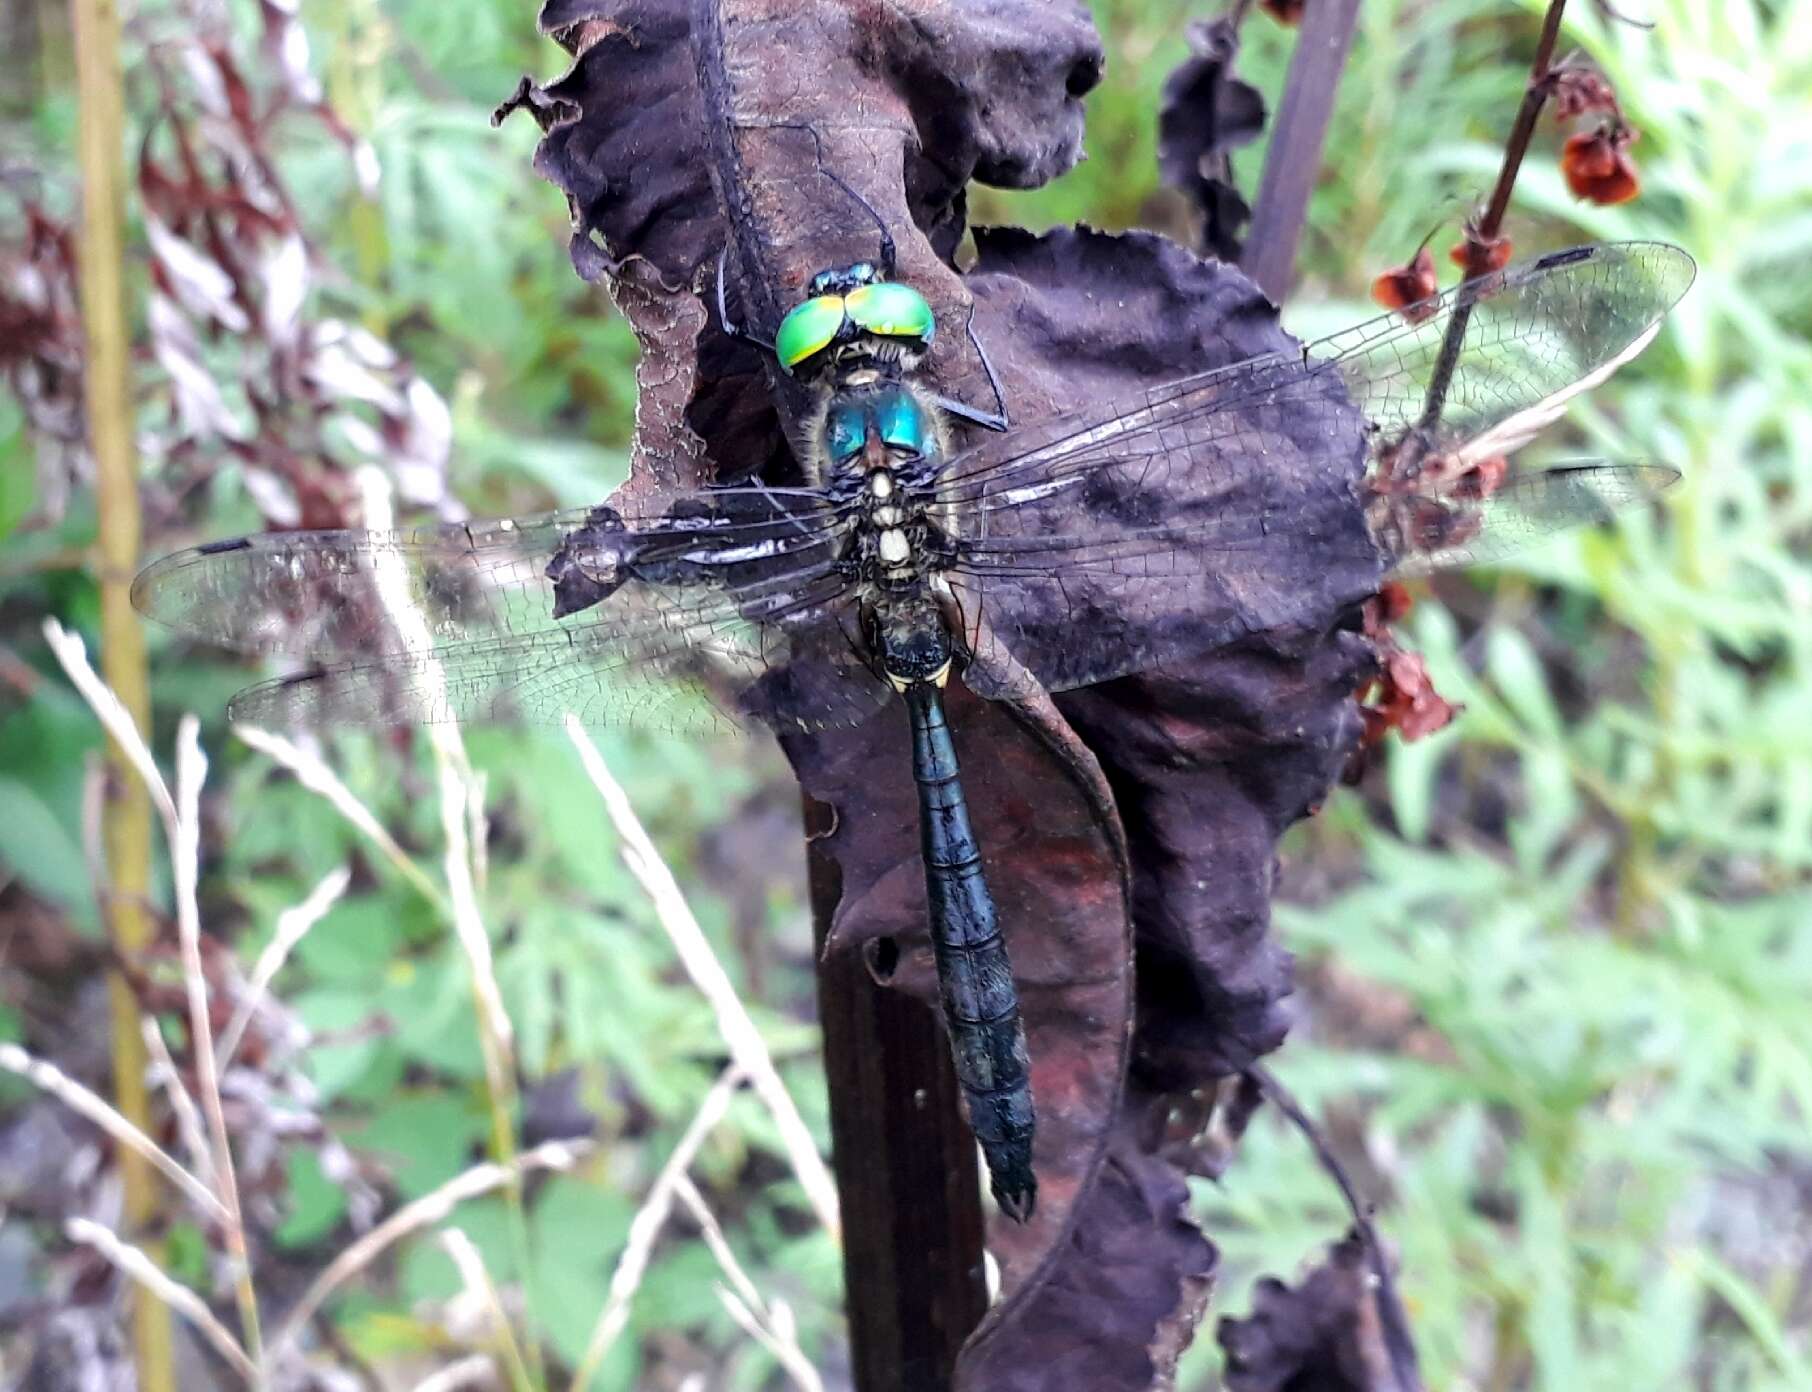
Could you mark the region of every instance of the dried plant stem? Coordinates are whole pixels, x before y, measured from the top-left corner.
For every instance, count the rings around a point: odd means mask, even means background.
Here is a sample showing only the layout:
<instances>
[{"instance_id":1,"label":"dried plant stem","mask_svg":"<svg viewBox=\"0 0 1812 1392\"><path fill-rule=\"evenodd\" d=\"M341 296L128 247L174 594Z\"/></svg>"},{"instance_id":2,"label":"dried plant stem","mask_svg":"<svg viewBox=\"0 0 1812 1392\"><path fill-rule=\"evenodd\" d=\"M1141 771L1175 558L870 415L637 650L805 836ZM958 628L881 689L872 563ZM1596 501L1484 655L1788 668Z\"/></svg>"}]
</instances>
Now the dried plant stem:
<instances>
[{"instance_id":1,"label":"dried plant stem","mask_svg":"<svg viewBox=\"0 0 1812 1392\"><path fill-rule=\"evenodd\" d=\"M48 644L138 778L164 825L171 858L179 941L188 996L192 1050L195 1057L201 1106L208 1123L215 1198L228 1251L235 1264L234 1281L246 1346L256 1361L260 1342L256 1302L214 1058L206 995L207 984L200 952L199 908L196 894L199 869L199 792L206 765L198 744L198 724L191 715L181 721L177 745L178 796L174 800L134 720L119 696L92 671L79 638L66 632L52 619L42 626ZM134 1042L143 1052L134 1014Z\"/></svg>"},{"instance_id":2,"label":"dried plant stem","mask_svg":"<svg viewBox=\"0 0 1812 1392\"><path fill-rule=\"evenodd\" d=\"M450 1227L439 1234L440 1244L454 1264L467 1294L481 1303L490 1317L497 1339L502 1344L514 1392L529 1392L536 1385L530 1374L507 1312L477 1247L463 1230Z\"/></svg>"},{"instance_id":3,"label":"dried plant stem","mask_svg":"<svg viewBox=\"0 0 1812 1392\"><path fill-rule=\"evenodd\" d=\"M775 1120L796 1175L823 1226L837 1241L842 1241L835 1186L824 1161L774 1065L766 1045L674 879L597 750L576 718L569 715L565 724L587 774L599 792L622 841L625 862L653 900L659 918L689 975L712 1007L725 1042Z\"/></svg>"},{"instance_id":4,"label":"dried plant stem","mask_svg":"<svg viewBox=\"0 0 1812 1392\"><path fill-rule=\"evenodd\" d=\"M493 1383L494 1363L490 1355L478 1354L461 1359L436 1372L415 1385L413 1392L461 1392L469 1388L489 1388Z\"/></svg>"},{"instance_id":5,"label":"dried plant stem","mask_svg":"<svg viewBox=\"0 0 1812 1392\"><path fill-rule=\"evenodd\" d=\"M778 1361L795 1383L805 1392L823 1392L822 1382L797 1345L790 1309L777 1301L765 1320L735 1293L719 1285L717 1292L728 1313L740 1326Z\"/></svg>"},{"instance_id":6,"label":"dried plant stem","mask_svg":"<svg viewBox=\"0 0 1812 1392\"><path fill-rule=\"evenodd\" d=\"M401 1239L446 1218L460 1202L494 1191L529 1171L541 1169L568 1170L593 1148L586 1142L550 1142L522 1154L508 1167L488 1162L470 1168L395 1213L339 1253L308 1287L270 1340L267 1361L273 1364L292 1344L327 1299L348 1280L359 1273Z\"/></svg>"},{"instance_id":7,"label":"dried plant stem","mask_svg":"<svg viewBox=\"0 0 1812 1392\"><path fill-rule=\"evenodd\" d=\"M478 834L483 826L481 781L474 775L456 723L437 723L426 731L437 763L445 851L444 864L453 929L470 967L475 1019L485 1076L493 1161L508 1166L515 1158L516 1089L513 1030L503 1000L479 903L476 877ZM388 616L410 650L433 653L434 641L398 557L378 547L373 556L371 579ZM389 531L395 523L391 484L382 471L370 465L356 472L366 526L373 531ZM512 1181L504 1195L511 1245L524 1281L534 1266L520 1184ZM540 1345L531 1340L527 1354L535 1388L546 1385ZM424 676L437 686L444 680L438 664L430 658Z\"/></svg>"},{"instance_id":8,"label":"dried plant stem","mask_svg":"<svg viewBox=\"0 0 1812 1392\"><path fill-rule=\"evenodd\" d=\"M160 1024L155 1018L141 1018L141 1031L150 1061L148 1079L163 1089L175 1116L178 1133L194 1173L203 1183L211 1186L214 1181L209 1144L198 1106L182 1080L181 1074L164 1038Z\"/></svg>"},{"instance_id":9,"label":"dried plant stem","mask_svg":"<svg viewBox=\"0 0 1812 1392\"><path fill-rule=\"evenodd\" d=\"M1366 1205L1362 1203L1347 1173L1312 1118L1285 1085L1263 1065L1255 1064L1245 1074L1296 1129L1304 1136L1325 1172L1333 1179L1347 1205L1362 1243L1379 1297L1377 1304L1385 1346L1392 1365L1393 1387L1418 1392L1422 1385L1413 1338L1403 1321L1402 1306L1396 1294L1390 1266Z\"/></svg>"},{"instance_id":10,"label":"dried plant stem","mask_svg":"<svg viewBox=\"0 0 1812 1392\"><path fill-rule=\"evenodd\" d=\"M144 1249L127 1243L103 1225L81 1218L69 1219L64 1230L69 1240L91 1247L138 1284L147 1297L167 1313L173 1310L187 1318L252 1388L261 1385L256 1364L196 1293L172 1279Z\"/></svg>"},{"instance_id":11,"label":"dried plant stem","mask_svg":"<svg viewBox=\"0 0 1812 1392\"><path fill-rule=\"evenodd\" d=\"M674 1193L691 1213L706 1244L732 1287L731 1291L718 1290L728 1312L770 1352L802 1392L823 1392L823 1382L797 1342L797 1333L790 1311L783 1301L766 1302L731 1249L721 1227L695 1184L682 1172L675 1181Z\"/></svg>"},{"instance_id":12,"label":"dried plant stem","mask_svg":"<svg viewBox=\"0 0 1812 1392\"><path fill-rule=\"evenodd\" d=\"M79 100L79 154L82 178L82 232L79 249L79 287L86 342L84 370L88 443L94 457L99 507L99 556L104 665L110 685L120 693L137 729L149 728L149 698L143 635L130 603L129 586L139 558L140 522L129 376L130 333L125 312L123 232L124 228L123 101L119 52L120 20L115 0L71 0ZM144 790L128 777L121 746L109 750L116 783L103 818L109 880L107 915L110 936L123 961L133 961L152 938L153 926L147 907L150 878L150 811ZM137 1005L127 982L117 971L108 980L114 1085L121 1115L143 1132L150 1116ZM165 1306L143 1293L134 1303L134 1355L140 1389L144 1392L174 1392L172 1331ZM154 1221L159 1201L151 1173L130 1151L121 1156L126 1220L135 1238Z\"/></svg>"},{"instance_id":13,"label":"dried plant stem","mask_svg":"<svg viewBox=\"0 0 1812 1392\"><path fill-rule=\"evenodd\" d=\"M13 1043L0 1043L0 1069L19 1075L99 1127L125 1149L139 1157L171 1181L212 1221L224 1221L226 1211L213 1192L119 1110L48 1062L34 1057Z\"/></svg>"},{"instance_id":14,"label":"dried plant stem","mask_svg":"<svg viewBox=\"0 0 1812 1392\"><path fill-rule=\"evenodd\" d=\"M234 733L244 742L293 773L302 785L328 801L349 823L363 835L420 894L444 914L450 911L444 893L414 862L376 818L322 760L281 736L249 726L234 726Z\"/></svg>"},{"instance_id":15,"label":"dried plant stem","mask_svg":"<svg viewBox=\"0 0 1812 1392\"><path fill-rule=\"evenodd\" d=\"M1550 0L1525 92L1507 140L1504 157L1489 203L1473 234L1467 235L1465 280L1476 280L1489 270L1493 244L1498 239L1514 186L1540 113L1552 91L1552 64L1567 0ZM1456 306L1444 335L1417 429L1426 430L1438 422L1457 366L1473 304L1464 297Z\"/></svg>"},{"instance_id":16,"label":"dried plant stem","mask_svg":"<svg viewBox=\"0 0 1812 1392\"><path fill-rule=\"evenodd\" d=\"M259 956L244 994L217 1045L218 1066L222 1072L229 1068L244 1034L276 975L296 946L327 913L344 893L350 882L350 871L343 865L323 878L303 902L280 913L272 939Z\"/></svg>"},{"instance_id":17,"label":"dried plant stem","mask_svg":"<svg viewBox=\"0 0 1812 1392\"><path fill-rule=\"evenodd\" d=\"M735 1090L745 1078L740 1066L733 1064L712 1085L691 1122L659 1172L631 1222L623 1252L612 1275L605 1300L569 1386L569 1392L585 1392L613 1343L626 1325L631 1302L645 1272L655 1241L668 1216L677 1187L707 1136L723 1119Z\"/></svg>"},{"instance_id":18,"label":"dried plant stem","mask_svg":"<svg viewBox=\"0 0 1812 1392\"><path fill-rule=\"evenodd\" d=\"M445 865L456 935L470 966L476 1025L481 1048L491 1126L490 1152L497 1163L508 1166L516 1157L513 1031L503 1002L488 938L479 909L468 834L471 805L479 794L453 726L434 731L439 774L443 831L446 842ZM513 1178L504 1194L512 1247L525 1284L532 1269L532 1254L520 1182ZM546 1385L539 1343L529 1341L529 1364L534 1388ZM512 1340L513 1374L522 1360Z\"/></svg>"},{"instance_id":19,"label":"dried plant stem","mask_svg":"<svg viewBox=\"0 0 1812 1392\"><path fill-rule=\"evenodd\" d=\"M246 1351L255 1363L261 1359L262 1341L250 1259L220 1088L207 994L207 979L201 956L198 893L200 842L200 791L207 765L199 744L199 723L192 714L180 720L177 740L175 817L169 828L179 944L189 1011L190 1043L201 1107L207 1124L215 1189L227 1213L222 1234L233 1269L233 1283Z\"/></svg>"},{"instance_id":20,"label":"dried plant stem","mask_svg":"<svg viewBox=\"0 0 1812 1392\"><path fill-rule=\"evenodd\" d=\"M1322 152L1338 89L1356 26L1359 0L1319 0L1304 15L1265 162L1240 265L1274 302L1282 303L1289 286L1309 203L1322 163Z\"/></svg>"},{"instance_id":21,"label":"dried plant stem","mask_svg":"<svg viewBox=\"0 0 1812 1392\"><path fill-rule=\"evenodd\" d=\"M1554 53L1557 46L1566 0L1550 0L1525 92L1506 144L1504 160L1486 210L1478 225L1482 241L1488 243L1498 236L1521 164L1526 154L1539 114L1552 92L1551 74ZM1468 276L1476 276L1483 271L1469 266ZM1468 254L1477 258L1481 253L1475 249Z\"/></svg>"}]
</instances>

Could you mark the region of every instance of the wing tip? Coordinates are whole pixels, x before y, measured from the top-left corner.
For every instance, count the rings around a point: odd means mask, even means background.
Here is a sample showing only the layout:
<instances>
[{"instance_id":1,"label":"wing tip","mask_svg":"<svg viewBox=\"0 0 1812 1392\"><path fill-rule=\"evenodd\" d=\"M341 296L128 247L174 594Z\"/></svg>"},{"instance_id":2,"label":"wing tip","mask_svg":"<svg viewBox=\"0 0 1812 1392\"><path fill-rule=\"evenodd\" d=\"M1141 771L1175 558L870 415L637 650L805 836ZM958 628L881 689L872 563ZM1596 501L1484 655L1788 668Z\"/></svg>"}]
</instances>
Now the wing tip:
<instances>
[{"instance_id":1,"label":"wing tip","mask_svg":"<svg viewBox=\"0 0 1812 1392\"><path fill-rule=\"evenodd\" d=\"M1530 272L1543 272L1617 257L1627 262L1647 261L1656 291L1656 321L1665 316L1684 296L1696 281L1698 267L1694 257L1678 245L1654 238L1601 243L1588 243L1544 254L1527 263Z\"/></svg>"},{"instance_id":2,"label":"wing tip","mask_svg":"<svg viewBox=\"0 0 1812 1392\"><path fill-rule=\"evenodd\" d=\"M181 569L195 552L183 551L161 557L147 565L134 577L129 593L132 607L143 616L165 627L173 626L170 617L159 609L163 582L170 574Z\"/></svg>"},{"instance_id":3,"label":"wing tip","mask_svg":"<svg viewBox=\"0 0 1812 1392\"><path fill-rule=\"evenodd\" d=\"M319 684L324 673L320 668L288 674L257 683L243 689L230 698L225 712L230 725L243 724L267 728L290 728L303 723L294 718L295 713L288 696L296 688Z\"/></svg>"}]
</instances>

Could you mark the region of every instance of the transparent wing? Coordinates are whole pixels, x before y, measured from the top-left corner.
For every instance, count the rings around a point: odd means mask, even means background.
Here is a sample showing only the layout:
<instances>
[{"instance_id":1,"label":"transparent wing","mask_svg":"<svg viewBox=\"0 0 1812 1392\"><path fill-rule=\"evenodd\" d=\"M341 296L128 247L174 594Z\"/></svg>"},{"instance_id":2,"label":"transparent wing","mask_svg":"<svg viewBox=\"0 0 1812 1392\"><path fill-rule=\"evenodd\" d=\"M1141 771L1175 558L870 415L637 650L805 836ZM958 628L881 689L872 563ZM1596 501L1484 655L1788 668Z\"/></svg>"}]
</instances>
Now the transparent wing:
<instances>
[{"instance_id":1,"label":"transparent wing","mask_svg":"<svg viewBox=\"0 0 1812 1392\"><path fill-rule=\"evenodd\" d=\"M271 533L203 545L160 559L138 575L132 590L135 607L157 622L205 641L250 653L280 653L327 664L393 651L401 644L392 615L400 606L419 613L434 643L562 630L595 586L601 599L613 573L649 574L658 560L676 575L691 555L695 570L728 584L764 579L800 557L808 564L839 537L848 519L815 492L726 489L695 494L681 504L608 502L604 507L509 519L384 532L330 531Z\"/></svg>"},{"instance_id":2,"label":"transparent wing","mask_svg":"<svg viewBox=\"0 0 1812 1392\"><path fill-rule=\"evenodd\" d=\"M1308 345L1299 353L1273 354L1181 379L1034 427L984 441L952 459L939 476L938 498L999 526L997 515L1086 491L1096 501L1114 499L1136 514L1135 493L1177 487L1228 487L1231 469L1264 469L1266 441L1248 418L1263 406L1302 407L1345 398L1374 437L1374 452L1390 450L1413 429L1437 453L1507 454L1649 343L1663 318L1690 286L1696 269L1688 254L1664 243L1590 245L1556 253L1471 281L1404 311L1386 314ZM1189 468L1203 445L1214 446L1213 469ZM1353 428L1347 417L1329 422L1331 432Z\"/></svg>"},{"instance_id":3,"label":"transparent wing","mask_svg":"<svg viewBox=\"0 0 1812 1392\"><path fill-rule=\"evenodd\" d=\"M1433 452L1469 462L1511 453L1562 415L1571 401L1596 386L1646 347L1697 273L1690 255L1661 242L1579 246L1466 283L1405 313L1381 317L1310 345L1310 357L1333 365L1362 414L1377 429L1380 454L1414 431Z\"/></svg>"},{"instance_id":4,"label":"transparent wing","mask_svg":"<svg viewBox=\"0 0 1812 1392\"><path fill-rule=\"evenodd\" d=\"M786 575L786 592L765 603L745 592L708 595L638 582L627 583L584 621L562 629L398 651L369 662L326 666L252 687L235 698L229 714L242 723L321 728L444 722L556 723L570 712L590 726L625 725L687 735L721 734L766 727L786 734L860 723L889 699L890 691L863 665L854 642L854 615L847 583L838 571Z\"/></svg>"},{"instance_id":5,"label":"transparent wing","mask_svg":"<svg viewBox=\"0 0 1812 1392\"><path fill-rule=\"evenodd\" d=\"M1301 576L1376 577L1382 560L1413 568L1466 562L1405 553L1433 539L1428 529L1367 530L1350 525L1355 498L1327 485L1331 477L1392 479L1405 491L1422 471L1400 467L1408 438L1444 466L1427 477L1463 475L1471 464L1515 447L1646 344L1693 277L1690 257L1660 244L1622 244L1558 253L1469 283L1408 312L1383 316L1293 353L1270 355L1137 394L1103 408L983 443L951 460L936 482L936 498L962 580L965 621L977 643L998 643L1051 690L1099 681L1309 614ZM1516 523L1506 520L1477 534L1474 549L1564 521L1532 514Z\"/></svg>"},{"instance_id":6,"label":"transparent wing","mask_svg":"<svg viewBox=\"0 0 1812 1392\"><path fill-rule=\"evenodd\" d=\"M1584 526L1605 524L1619 511L1650 504L1681 479L1678 471L1665 465L1579 463L1510 477L1487 496L1378 493L1367 506L1373 528L1387 554L1395 557L1394 575L1411 576L1493 563L1538 544L1561 532Z\"/></svg>"},{"instance_id":7,"label":"transparent wing","mask_svg":"<svg viewBox=\"0 0 1812 1392\"><path fill-rule=\"evenodd\" d=\"M1288 550L1260 545L1217 522L1126 530L1109 539L1076 535L1043 537L1022 545L996 540L970 548L950 562L947 578L971 623L966 636L984 655L997 643L1051 691L1090 684L1223 645L1252 632L1285 625L1297 611L1294 588L1323 562ZM1477 477L1469 475L1450 493L1376 493L1366 504L1367 523L1393 574L1408 576L1495 562L1572 528L1605 523L1619 511L1652 503L1681 477L1672 467L1640 464L1579 463L1510 477L1484 497L1467 492ZM1317 546L1315 532L1296 533L1292 545ZM982 676L983 695L1010 694L990 689Z\"/></svg>"},{"instance_id":8,"label":"transparent wing","mask_svg":"<svg viewBox=\"0 0 1812 1392\"><path fill-rule=\"evenodd\" d=\"M887 698L887 689L865 669L853 645L850 582L837 562L849 520L815 493L714 489L667 507L613 505L537 518L389 533L343 532L275 534L199 548L157 562L134 585L135 602L150 616L204 638L248 651L289 653L312 664L309 670L241 693L233 717L252 723L328 726L506 719L543 724L572 712L589 722L699 733L764 725L791 732L857 722Z\"/></svg>"}]
</instances>

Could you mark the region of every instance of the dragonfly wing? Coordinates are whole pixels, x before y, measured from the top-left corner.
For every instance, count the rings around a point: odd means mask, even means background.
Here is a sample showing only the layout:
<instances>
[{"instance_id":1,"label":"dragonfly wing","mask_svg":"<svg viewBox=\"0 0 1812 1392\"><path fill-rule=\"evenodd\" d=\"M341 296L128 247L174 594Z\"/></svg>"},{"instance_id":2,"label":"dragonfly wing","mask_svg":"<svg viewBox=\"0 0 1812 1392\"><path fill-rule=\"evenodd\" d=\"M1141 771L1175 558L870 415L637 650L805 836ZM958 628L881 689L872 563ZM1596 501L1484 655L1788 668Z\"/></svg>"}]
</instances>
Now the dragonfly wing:
<instances>
[{"instance_id":1,"label":"dragonfly wing","mask_svg":"<svg viewBox=\"0 0 1812 1392\"><path fill-rule=\"evenodd\" d=\"M1441 450L1500 455L1523 443L1651 342L1664 316L1691 285L1696 270L1690 255L1665 243L1631 243L1576 247L1496 272L1402 311L1386 314L1290 352L1266 355L1177 380L985 441L951 459L938 477L938 498L953 507L972 506L987 514L1084 494L1113 495L1132 526L1151 525L1124 496L1126 481L1163 491L1186 476L1192 489L1224 487L1238 470L1264 470L1269 438L1253 426L1257 407L1310 409L1316 402L1345 399L1374 436L1375 449L1387 448L1416 427ZM1090 483L1091 475L1118 471L1121 487ZM1215 447L1211 467L1189 456L1206 444ZM1439 380L1438 409L1430 416L1431 389ZM1096 525L1116 525L1111 514Z\"/></svg>"},{"instance_id":2,"label":"dragonfly wing","mask_svg":"<svg viewBox=\"0 0 1812 1392\"><path fill-rule=\"evenodd\" d=\"M1511 453L1560 417L1572 400L1595 387L1649 345L1665 316L1690 287L1696 268L1690 256L1670 244L1633 242L1584 246L1538 258L1468 282L1406 311L1388 314L1310 345L1308 354L1338 370L1361 413L1378 428L1381 454L1414 431L1431 448L1464 464Z\"/></svg>"},{"instance_id":3,"label":"dragonfly wing","mask_svg":"<svg viewBox=\"0 0 1812 1392\"><path fill-rule=\"evenodd\" d=\"M1358 481L1369 465L1380 481L1397 444L1412 432L1456 468L1519 444L1645 345L1693 277L1691 258L1671 246L1631 243L1562 252L1468 283L1405 314L1390 314L1294 352L1274 354L1171 383L980 445L950 460L935 485L975 643L1000 643L1052 690L1100 680L1216 645L1253 628L1287 624L1374 589L1387 560L1420 569L1471 563L1592 515L1583 486L1526 485L1501 505L1459 505L1474 519L1471 541L1454 543L1464 526L1437 534L1396 525L1374 533L1355 519L1369 490L1330 488L1330 477ZM1519 513L1512 503L1538 497L1552 512ZM1436 553L1418 562L1405 548L1439 541Z\"/></svg>"},{"instance_id":4,"label":"dragonfly wing","mask_svg":"<svg viewBox=\"0 0 1812 1392\"><path fill-rule=\"evenodd\" d=\"M246 724L322 728L445 722L557 723L570 713L593 726L625 726L686 735L721 734L767 727L786 734L860 723L889 698L890 690L863 665L853 644L853 610L845 577L828 566L815 575L790 574L784 601L777 597L753 617L748 593L708 593L635 582L625 585L591 615L564 628L408 649L361 662L316 668L255 686L235 697L230 716Z\"/></svg>"},{"instance_id":5,"label":"dragonfly wing","mask_svg":"<svg viewBox=\"0 0 1812 1392\"><path fill-rule=\"evenodd\" d=\"M150 566L133 587L139 608L176 628L245 651L287 653L311 664L306 672L247 691L234 706L237 719L287 725L392 724L455 719L559 720L569 709L593 723L694 731L764 723L786 731L849 723L866 716L887 694L856 657L848 636L848 580L837 564L849 520L817 494L738 489L707 492L664 507L606 506L537 518L403 531L270 534L183 552Z\"/></svg>"},{"instance_id":6,"label":"dragonfly wing","mask_svg":"<svg viewBox=\"0 0 1812 1392\"><path fill-rule=\"evenodd\" d=\"M1681 478L1677 470L1659 465L1582 463L1510 477L1483 498L1380 493L1371 500L1372 523L1386 549L1399 559L1393 573L1406 576L1494 563L1568 529L1605 523L1619 511L1651 503Z\"/></svg>"},{"instance_id":7,"label":"dragonfly wing","mask_svg":"<svg viewBox=\"0 0 1812 1392\"><path fill-rule=\"evenodd\" d=\"M1053 466L1036 485L1023 478L989 479L970 509L953 509L952 554L944 573L962 615L970 651L983 660L1000 650L1012 663L976 662L966 677L985 697L1011 694L987 689L990 670L1019 667L1051 690L1064 690L1179 661L1261 630L1315 622L1377 590L1384 563L1358 504L1367 438L1335 373L1309 373L1298 359L1266 361L1267 391L1224 377L1191 390L1206 408L1124 433L1109 429L1066 458L1088 464L1075 474ZM1231 386L1237 403L1220 397Z\"/></svg>"},{"instance_id":8,"label":"dragonfly wing","mask_svg":"<svg viewBox=\"0 0 1812 1392\"><path fill-rule=\"evenodd\" d=\"M690 553L701 561L693 570L721 575L728 583L814 561L840 536L846 519L817 494L734 489L701 494L684 508L618 503L533 517L382 532L338 531L270 533L204 545L163 558L144 569L133 585L134 604L157 622L199 639L248 653L282 653L320 663L346 662L412 645L395 631L396 615L413 610L434 642L555 631L585 602L587 568L599 574L606 544L602 518L645 549L610 558L619 570L642 554L681 569L676 558ZM560 557L567 562L558 574L549 574Z\"/></svg>"},{"instance_id":9,"label":"dragonfly wing","mask_svg":"<svg viewBox=\"0 0 1812 1392\"><path fill-rule=\"evenodd\" d=\"M970 543L945 573L964 615L974 616L966 634L972 652L989 659L998 647L1049 690L1061 690L1172 662L1292 621L1300 607L1295 593L1305 571L1302 557L1213 519L1195 524L1124 530L1110 538L1075 534ZM1620 511L1652 502L1680 478L1677 470L1657 465L1583 463L1510 477L1486 497L1375 494L1366 507L1380 549L1398 562L1393 572L1405 576L1493 563L1570 528L1603 523ZM1013 666L983 661L970 683L988 697L1012 694L989 686L989 672ZM1297 544L1316 550L1320 538L1304 530ZM1179 617L1176 596L1189 593L1188 618ZM1331 551L1308 564L1335 558Z\"/></svg>"}]
</instances>

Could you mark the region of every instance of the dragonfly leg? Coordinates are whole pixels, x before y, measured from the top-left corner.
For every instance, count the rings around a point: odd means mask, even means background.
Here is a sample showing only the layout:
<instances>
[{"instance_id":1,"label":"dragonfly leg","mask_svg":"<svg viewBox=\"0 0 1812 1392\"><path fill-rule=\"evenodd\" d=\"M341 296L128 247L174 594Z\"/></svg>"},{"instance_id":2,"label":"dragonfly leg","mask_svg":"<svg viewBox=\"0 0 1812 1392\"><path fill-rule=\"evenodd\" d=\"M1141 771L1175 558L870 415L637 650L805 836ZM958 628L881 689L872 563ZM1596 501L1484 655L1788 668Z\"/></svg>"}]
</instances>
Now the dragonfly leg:
<instances>
[{"instance_id":1,"label":"dragonfly leg","mask_svg":"<svg viewBox=\"0 0 1812 1392\"><path fill-rule=\"evenodd\" d=\"M747 329L733 320L728 311L725 290L725 274L729 249L727 245L719 253L716 282L716 302L720 326L726 335L733 339L746 342L772 355L776 353L774 344Z\"/></svg>"},{"instance_id":2,"label":"dragonfly leg","mask_svg":"<svg viewBox=\"0 0 1812 1392\"><path fill-rule=\"evenodd\" d=\"M883 278L890 280L894 278L897 262L897 247L885 220L869 201L824 161L821 137L815 127L808 123L799 123L786 128L804 129L813 139L817 170L838 185L876 224L880 239L879 263Z\"/></svg>"},{"instance_id":3,"label":"dragonfly leg","mask_svg":"<svg viewBox=\"0 0 1812 1392\"><path fill-rule=\"evenodd\" d=\"M932 399L935 405L950 415L984 429L1003 433L1010 428L1011 422L999 380L973 325L974 307L971 301L966 331L980 361L994 397L997 410L991 413L950 398L934 395Z\"/></svg>"}]
</instances>

